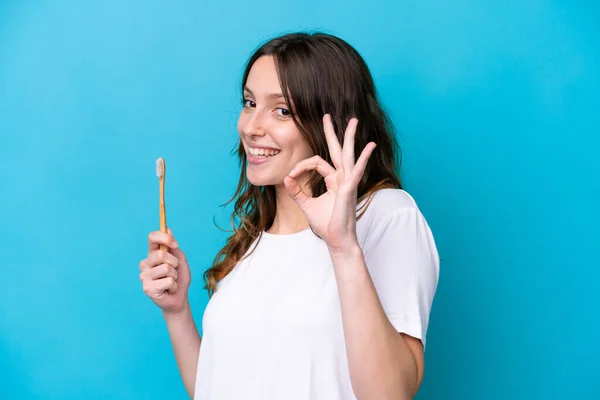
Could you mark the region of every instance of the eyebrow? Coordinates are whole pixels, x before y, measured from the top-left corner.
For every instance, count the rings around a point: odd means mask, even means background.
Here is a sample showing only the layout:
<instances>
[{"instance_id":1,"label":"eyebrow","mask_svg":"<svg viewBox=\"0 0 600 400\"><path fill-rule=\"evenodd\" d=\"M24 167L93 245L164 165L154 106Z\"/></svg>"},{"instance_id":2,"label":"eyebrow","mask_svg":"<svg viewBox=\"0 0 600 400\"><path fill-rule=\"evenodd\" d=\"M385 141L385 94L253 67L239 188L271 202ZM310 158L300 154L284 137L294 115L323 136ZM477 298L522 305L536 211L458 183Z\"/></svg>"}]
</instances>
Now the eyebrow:
<instances>
[{"instance_id":1,"label":"eyebrow","mask_svg":"<svg viewBox=\"0 0 600 400\"><path fill-rule=\"evenodd\" d=\"M273 94L268 94L266 97L269 99L279 99L284 98L283 94L279 93L271 93ZM250 95L254 96L253 92L247 87L244 87L244 91L248 92Z\"/></svg>"}]
</instances>

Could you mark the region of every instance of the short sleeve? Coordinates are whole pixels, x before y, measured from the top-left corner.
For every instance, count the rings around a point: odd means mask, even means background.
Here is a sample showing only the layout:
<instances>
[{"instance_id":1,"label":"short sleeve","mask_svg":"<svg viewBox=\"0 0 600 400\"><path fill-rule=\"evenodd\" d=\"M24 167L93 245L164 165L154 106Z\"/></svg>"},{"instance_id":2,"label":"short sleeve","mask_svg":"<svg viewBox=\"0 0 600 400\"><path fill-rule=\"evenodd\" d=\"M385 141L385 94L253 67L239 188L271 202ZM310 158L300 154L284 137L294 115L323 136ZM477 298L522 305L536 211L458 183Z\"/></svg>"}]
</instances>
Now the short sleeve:
<instances>
[{"instance_id":1,"label":"short sleeve","mask_svg":"<svg viewBox=\"0 0 600 400\"><path fill-rule=\"evenodd\" d=\"M429 317L439 277L439 257L432 233L424 217L417 207L406 207L383 213L378 212L379 217L370 222L363 248L366 264L385 312L396 330L421 340L425 347Z\"/></svg>"}]
</instances>

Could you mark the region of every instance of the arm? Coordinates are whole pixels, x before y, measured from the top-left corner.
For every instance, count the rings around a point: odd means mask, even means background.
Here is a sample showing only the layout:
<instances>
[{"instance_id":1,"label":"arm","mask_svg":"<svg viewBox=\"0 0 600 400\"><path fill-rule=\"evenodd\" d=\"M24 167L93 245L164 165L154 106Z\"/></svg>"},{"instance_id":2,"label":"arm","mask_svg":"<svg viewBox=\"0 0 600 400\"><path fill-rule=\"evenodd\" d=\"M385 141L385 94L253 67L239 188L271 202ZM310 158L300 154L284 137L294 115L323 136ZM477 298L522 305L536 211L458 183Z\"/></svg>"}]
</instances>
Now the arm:
<instances>
[{"instance_id":1,"label":"arm","mask_svg":"<svg viewBox=\"0 0 600 400\"><path fill-rule=\"evenodd\" d=\"M186 390L190 397L193 398L195 386L198 358L201 342L201 338L199 334L192 315L189 304L187 300L181 312L174 314L163 312L163 315L166 321L176 360Z\"/></svg>"},{"instance_id":2,"label":"arm","mask_svg":"<svg viewBox=\"0 0 600 400\"><path fill-rule=\"evenodd\" d=\"M430 306L437 281L437 258L431 257L434 249L433 239L427 230L418 231L419 227L427 228L416 209L410 222L398 218L401 213L393 213L396 221L387 233L386 224L393 218L385 212L377 233L370 236L376 240L377 246L370 246L369 262L373 264L378 290L367 268L365 257L358 241L356 228L357 214L357 189L375 145L372 141L364 148L357 161L354 152L354 138L358 121L352 117L344 134L344 148L340 146L329 115L324 115L324 129L333 166L317 155L298 163L284 180L286 191L304 212L313 231L327 244L333 264L339 293L346 347L353 390L359 399L411 399L417 391L423 374L423 348L416 337L423 338L428 321L428 309L419 316L419 299L423 300L424 307ZM306 172L314 170L322 175L328 191L315 199L303 190L297 179ZM397 333L406 329L407 324L389 321L387 313L415 317L410 327L413 338ZM418 294L419 282L410 279L410 272L420 269L420 260L427 262L422 272L425 290ZM387 250L401 246L402 261L390 257ZM383 209L398 209L397 199L392 199L391 204ZM426 234L424 241L420 241L419 232ZM406 205L414 206L414 201L407 201ZM420 253L421 245L426 250ZM393 326L403 326L399 330ZM382 302L387 305L385 311Z\"/></svg>"},{"instance_id":3,"label":"arm","mask_svg":"<svg viewBox=\"0 0 600 400\"><path fill-rule=\"evenodd\" d=\"M418 390L423 376L424 366L423 348L420 340L398 333L385 314L369 273L361 248L357 244L342 252L331 253L340 299L344 332L352 386L358 399L412 399Z\"/></svg>"}]
</instances>

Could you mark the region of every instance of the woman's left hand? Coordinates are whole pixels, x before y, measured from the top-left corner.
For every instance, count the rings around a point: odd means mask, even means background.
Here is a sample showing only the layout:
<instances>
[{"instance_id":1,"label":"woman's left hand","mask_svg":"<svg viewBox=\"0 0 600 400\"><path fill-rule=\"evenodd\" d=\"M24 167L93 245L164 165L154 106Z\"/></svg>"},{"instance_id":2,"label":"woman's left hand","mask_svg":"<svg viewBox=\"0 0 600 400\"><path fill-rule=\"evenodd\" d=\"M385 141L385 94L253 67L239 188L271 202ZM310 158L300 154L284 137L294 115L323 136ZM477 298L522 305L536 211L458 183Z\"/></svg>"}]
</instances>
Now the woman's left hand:
<instances>
[{"instance_id":1,"label":"woman's left hand","mask_svg":"<svg viewBox=\"0 0 600 400\"><path fill-rule=\"evenodd\" d=\"M325 133L331 158L334 165L332 166L319 156L315 156L298 163L284 180L286 190L307 216L310 226L317 235L326 242L330 252L342 252L353 247L357 244L356 225L357 187L365 170L368 160L376 146L375 142L369 142L355 163L354 140L358 122L356 118L351 119L345 131L343 149L337 139L330 116L326 114L323 119ZM297 180L300 175L310 170L315 170L324 177L327 191L316 199L303 191Z\"/></svg>"}]
</instances>

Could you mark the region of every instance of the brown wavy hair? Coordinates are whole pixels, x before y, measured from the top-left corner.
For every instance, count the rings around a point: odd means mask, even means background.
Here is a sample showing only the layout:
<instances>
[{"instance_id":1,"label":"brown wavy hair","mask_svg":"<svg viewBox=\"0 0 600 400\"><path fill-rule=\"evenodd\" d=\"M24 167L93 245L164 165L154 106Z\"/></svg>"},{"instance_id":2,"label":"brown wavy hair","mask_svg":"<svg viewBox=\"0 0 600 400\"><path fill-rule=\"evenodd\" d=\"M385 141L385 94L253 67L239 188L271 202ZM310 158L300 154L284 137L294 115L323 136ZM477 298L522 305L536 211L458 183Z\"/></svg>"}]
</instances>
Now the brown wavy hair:
<instances>
[{"instance_id":1,"label":"brown wavy hair","mask_svg":"<svg viewBox=\"0 0 600 400\"><path fill-rule=\"evenodd\" d=\"M260 46L250 57L245 68L241 85L242 95L251 67L261 56L273 56L283 94L288 105L293 105L292 118L314 153L332 164L321 120L329 112L339 141L343 144L343 135L349 120L355 116L359 121L355 137L355 153L357 157L369 142L374 141L378 145L372 154L357 190L359 202L384 187L402 189L400 174L401 155L391 120L379 101L372 76L364 60L352 46L338 37L323 33L308 33L301 32L283 35L270 40ZM232 233L224 246L216 255L212 265L204 274L205 288L211 297L217 289L217 284L249 253L250 247L273 223L276 211L275 186L254 186L246 179L246 155L241 139L237 149L241 170L236 192L226 204L235 200L234 209L231 215ZM319 174L313 172L308 183L314 197L319 196L327 190L324 181Z\"/></svg>"}]
</instances>

